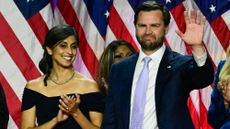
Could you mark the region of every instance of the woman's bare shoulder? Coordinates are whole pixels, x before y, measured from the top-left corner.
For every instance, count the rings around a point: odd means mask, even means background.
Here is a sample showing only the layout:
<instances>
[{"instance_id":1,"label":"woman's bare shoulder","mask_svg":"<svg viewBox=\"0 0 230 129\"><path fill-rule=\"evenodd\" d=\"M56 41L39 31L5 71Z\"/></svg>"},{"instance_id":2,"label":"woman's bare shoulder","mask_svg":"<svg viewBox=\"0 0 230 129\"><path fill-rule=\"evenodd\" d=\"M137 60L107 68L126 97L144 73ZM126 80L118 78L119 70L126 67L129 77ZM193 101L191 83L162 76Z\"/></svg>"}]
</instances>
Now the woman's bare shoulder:
<instances>
[{"instance_id":1,"label":"woman's bare shoulder","mask_svg":"<svg viewBox=\"0 0 230 129\"><path fill-rule=\"evenodd\" d=\"M41 89L43 86L44 88L44 83L43 79L44 81L44 76L40 76L42 77L39 77L35 79L28 81L26 85L26 88L36 91L40 91L38 90Z\"/></svg>"},{"instance_id":2,"label":"woman's bare shoulder","mask_svg":"<svg viewBox=\"0 0 230 129\"><path fill-rule=\"evenodd\" d=\"M79 73L78 72L76 78L80 83L80 87L83 88L84 91L88 93L91 92L98 92L99 90L99 88L96 82L96 81L93 80Z\"/></svg>"}]
</instances>

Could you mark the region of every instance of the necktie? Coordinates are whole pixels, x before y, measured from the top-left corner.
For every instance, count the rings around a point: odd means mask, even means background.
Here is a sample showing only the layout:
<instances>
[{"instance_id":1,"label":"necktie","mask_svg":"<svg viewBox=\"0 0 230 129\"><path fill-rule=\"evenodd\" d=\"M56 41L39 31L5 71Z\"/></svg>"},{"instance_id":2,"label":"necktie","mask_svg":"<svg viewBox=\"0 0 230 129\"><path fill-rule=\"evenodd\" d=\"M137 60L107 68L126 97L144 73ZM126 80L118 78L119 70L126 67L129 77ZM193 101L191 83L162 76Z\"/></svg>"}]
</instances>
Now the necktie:
<instances>
[{"instance_id":1,"label":"necktie","mask_svg":"<svg viewBox=\"0 0 230 129\"><path fill-rule=\"evenodd\" d=\"M133 107L131 121L130 129L142 129L143 125L144 116L144 112L146 100L146 95L148 86L149 76L149 67L148 65L151 60L151 58L150 57L146 57L142 60L144 60L144 66L142 70L138 79L135 91Z\"/></svg>"}]
</instances>

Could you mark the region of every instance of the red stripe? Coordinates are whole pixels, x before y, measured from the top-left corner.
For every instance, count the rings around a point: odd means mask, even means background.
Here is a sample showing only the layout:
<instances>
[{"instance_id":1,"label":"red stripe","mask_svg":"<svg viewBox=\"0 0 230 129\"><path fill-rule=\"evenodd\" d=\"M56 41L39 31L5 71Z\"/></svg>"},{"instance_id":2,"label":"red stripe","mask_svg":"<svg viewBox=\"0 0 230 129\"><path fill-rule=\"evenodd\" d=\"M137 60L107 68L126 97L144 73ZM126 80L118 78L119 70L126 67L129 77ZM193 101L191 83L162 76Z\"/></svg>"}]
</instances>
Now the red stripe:
<instances>
[{"instance_id":1,"label":"red stripe","mask_svg":"<svg viewBox=\"0 0 230 129\"><path fill-rule=\"evenodd\" d=\"M84 31L78 19L76 14L69 1L64 1L60 0L62 1L58 1L58 7L67 24L69 24L75 27L75 28L78 32L78 35L80 39L79 45L79 49L81 53L82 58L87 68L94 79L98 78L97 77L97 71L99 62L92 49L87 41L85 36Z\"/></svg>"},{"instance_id":2,"label":"red stripe","mask_svg":"<svg viewBox=\"0 0 230 129\"><path fill-rule=\"evenodd\" d=\"M123 39L131 43L133 47L134 47L137 52L139 49L134 40L133 39L132 35L129 32L124 23L120 17L120 16L116 10L113 4L111 7L109 19L109 25L110 27L117 39Z\"/></svg>"},{"instance_id":3,"label":"red stripe","mask_svg":"<svg viewBox=\"0 0 230 129\"><path fill-rule=\"evenodd\" d=\"M44 42L45 36L48 31L48 28L45 22L40 14L41 13L37 13L35 14L30 18L27 20L33 31L41 44L45 43Z\"/></svg>"},{"instance_id":4,"label":"red stripe","mask_svg":"<svg viewBox=\"0 0 230 129\"><path fill-rule=\"evenodd\" d=\"M170 46L166 38L164 40L165 45L170 48Z\"/></svg>"},{"instance_id":5,"label":"red stripe","mask_svg":"<svg viewBox=\"0 0 230 129\"><path fill-rule=\"evenodd\" d=\"M21 107L21 103L19 99L16 95L15 93L4 77L0 71L0 82L2 85L6 98L6 100L8 108L9 113L18 128L20 127L21 111L20 112Z\"/></svg>"},{"instance_id":6,"label":"red stripe","mask_svg":"<svg viewBox=\"0 0 230 129\"><path fill-rule=\"evenodd\" d=\"M10 27L7 22L4 18L2 14L0 12L0 39L2 42L2 43L20 70L23 74L27 81L38 77L42 75L40 73L34 64L30 57L16 36L13 31Z\"/></svg>"},{"instance_id":7,"label":"red stripe","mask_svg":"<svg viewBox=\"0 0 230 129\"><path fill-rule=\"evenodd\" d=\"M189 97L188 100L187 105L190 113L191 119L192 117L193 124L195 128L196 129L200 129L199 115L198 115L196 110L191 99L191 97Z\"/></svg>"},{"instance_id":8,"label":"red stripe","mask_svg":"<svg viewBox=\"0 0 230 129\"><path fill-rule=\"evenodd\" d=\"M221 44L225 50L226 51L229 44L230 38L230 32L228 28L228 27L224 21L221 17L219 17L212 22L210 24L215 34L221 43Z\"/></svg>"},{"instance_id":9,"label":"red stripe","mask_svg":"<svg viewBox=\"0 0 230 129\"><path fill-rule=\"evenodd\" d=\"M202 102L200 102L200 113L201 111L200 116L200 121L202 129L213 129L209 124L207 120L207 109L206 108ZM199 90L199 96L200 100L202 100L201 93Z\"/></svg>"}]
</instances>

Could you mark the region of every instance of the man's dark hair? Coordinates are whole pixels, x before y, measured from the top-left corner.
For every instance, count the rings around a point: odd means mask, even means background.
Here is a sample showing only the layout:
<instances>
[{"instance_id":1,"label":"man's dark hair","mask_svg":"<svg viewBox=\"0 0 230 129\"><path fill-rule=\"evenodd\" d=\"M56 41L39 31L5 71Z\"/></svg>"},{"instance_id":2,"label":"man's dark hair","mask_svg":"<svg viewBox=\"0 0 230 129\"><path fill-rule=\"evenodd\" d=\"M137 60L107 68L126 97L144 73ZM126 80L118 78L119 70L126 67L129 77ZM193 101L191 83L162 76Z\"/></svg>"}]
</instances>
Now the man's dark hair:
<instances>
[{"instance_id":1,"label":"man's dark hair","mask_svg":"<svg viewBox=\"0 0 230 129\"><path fill-rule=\"evenodd\" d=\"M158 3L155 1L147 1L143 3L142 4L142 5L137 8L135 12L134 19L134 25L136 25L138 18L139 13L142 11L148 12L151 11L160 10L162 12L163 16L164 25L167 26L169 25L171 17L169 12L164 6L159 3Z\"/></svg>"}]
</instances>

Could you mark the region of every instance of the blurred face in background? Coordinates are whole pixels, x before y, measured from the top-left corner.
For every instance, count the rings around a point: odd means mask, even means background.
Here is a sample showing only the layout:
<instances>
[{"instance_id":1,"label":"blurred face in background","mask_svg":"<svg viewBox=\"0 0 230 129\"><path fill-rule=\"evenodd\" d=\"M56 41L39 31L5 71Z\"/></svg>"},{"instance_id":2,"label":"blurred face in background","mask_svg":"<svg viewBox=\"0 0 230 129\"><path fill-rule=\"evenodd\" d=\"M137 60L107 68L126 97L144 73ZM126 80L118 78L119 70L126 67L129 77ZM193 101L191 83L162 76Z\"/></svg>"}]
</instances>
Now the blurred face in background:
<instances>
[{"instance_id":1,"label":"blurred face in background","mask_svg":"<svg viewBox=\"0 0 230 129\"><path fill-rule=\"evenodd\" d=\"M133 54L131 50L125 45L122 45L118 46L118 47L115 51L113 61L113 63L121 60L122 59L123 59Z\"/></svg>"}]
</instances>

